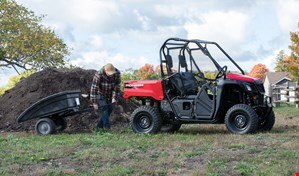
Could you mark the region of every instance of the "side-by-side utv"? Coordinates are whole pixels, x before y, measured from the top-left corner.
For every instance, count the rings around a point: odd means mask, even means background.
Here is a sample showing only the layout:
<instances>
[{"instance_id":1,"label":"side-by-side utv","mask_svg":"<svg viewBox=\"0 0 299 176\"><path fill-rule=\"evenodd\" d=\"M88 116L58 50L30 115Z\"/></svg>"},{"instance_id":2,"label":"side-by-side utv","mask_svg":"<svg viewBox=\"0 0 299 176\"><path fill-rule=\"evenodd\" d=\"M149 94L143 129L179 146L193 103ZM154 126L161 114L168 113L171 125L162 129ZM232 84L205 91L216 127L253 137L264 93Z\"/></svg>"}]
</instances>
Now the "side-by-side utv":
<instances>
[{"instance_id":1,"label":"side-by-side utv","mask_svg":"<svg viewBox=\"0 0 299 176\"><path fill-rule=\"evenodd\" d=\"M160 50L160 59L161 79L157 80L133 80L125 81L124 86L124 98L129 99L133 98L141 101L141 106L134 110L131 116L130 123L134 132L141 133L155 133L161 131L173 132L179 130L182 124L218 124L225 123L229 132L236 134L241 134L254 133L258 130L263 131L271 130L275 122L275 117L271 103L271 98L264 95L265 92L262 81L245 75L243 70L240 67L217 43L200 40L190 40L175 38L169 38L162 46Z\"/></svg>"}]
</instances>

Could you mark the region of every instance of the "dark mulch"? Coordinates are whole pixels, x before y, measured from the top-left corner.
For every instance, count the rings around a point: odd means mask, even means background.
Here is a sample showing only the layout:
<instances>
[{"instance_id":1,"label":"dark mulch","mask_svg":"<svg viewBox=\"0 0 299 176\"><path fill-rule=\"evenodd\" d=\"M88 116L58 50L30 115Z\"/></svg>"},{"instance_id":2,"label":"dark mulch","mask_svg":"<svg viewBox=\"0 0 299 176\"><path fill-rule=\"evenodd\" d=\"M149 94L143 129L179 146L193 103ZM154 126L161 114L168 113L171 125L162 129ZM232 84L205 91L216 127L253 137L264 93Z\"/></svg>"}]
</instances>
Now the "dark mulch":
<instances>
[{"instance_id":1,"label":"dark mulch","mask_svg":"<svg viewBox=\"0 0 299 176\"><path fill-rule=\"evenodd\" d=\"M23 78L15 87L5 92L5 94L0 97L0 131L24 131L33 130L35 125L36 120L32 120L18 124L16 119L20 114L34 103L43 98L58 92L69 90L81 90L81 93L89 94L91 83L95 70L87 70L79 68L71 69L62 69L48 68L32 75L27 78ZM93 129L99 117L96 113L91 111L82 114L71 116L67 118L68 125L68 129L72 130ZM111 121L112 125L120 125L128 122L128 115L125 113L129 111L127 104L122 104L116 106L111 117ZM88 99L81 98L81 108L84 109L89 107L90 103Z\"/></svg>"}]
</instances>

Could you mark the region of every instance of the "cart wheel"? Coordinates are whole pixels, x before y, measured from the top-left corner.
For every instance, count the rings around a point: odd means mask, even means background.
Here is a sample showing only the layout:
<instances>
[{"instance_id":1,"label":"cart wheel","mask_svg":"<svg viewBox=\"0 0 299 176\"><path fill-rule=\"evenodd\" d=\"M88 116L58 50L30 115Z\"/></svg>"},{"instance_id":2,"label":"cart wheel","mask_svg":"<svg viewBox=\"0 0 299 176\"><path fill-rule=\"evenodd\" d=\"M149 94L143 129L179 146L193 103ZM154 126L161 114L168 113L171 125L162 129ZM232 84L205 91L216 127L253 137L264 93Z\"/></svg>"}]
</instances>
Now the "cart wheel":
<instances>
[{"instance_id":1,"label":"cart wheel","mask_svg":"<svg viewBox=\"0 0 299 176\"><path fill-rule=\"evenodd\" d=\"M36 124L35 128L37 133L42 135L46 135L51 134L55 131L55 124L53 120L48 118L42 118L44 119L40 119Z\"/></svg>"},{"instance_id":2,"label":"cart wheel","mask_svg":"<svg viewBox=\"0 0 299 176\"><path fill-rule=\"evenodd\" d=\"M53 120L55 121L54 122L56 126L56 130L59 131L64 131L62 130L66 129L67 125L67 123L65 119L63 118L58 118Z\"/></svg>"}]
</instances>

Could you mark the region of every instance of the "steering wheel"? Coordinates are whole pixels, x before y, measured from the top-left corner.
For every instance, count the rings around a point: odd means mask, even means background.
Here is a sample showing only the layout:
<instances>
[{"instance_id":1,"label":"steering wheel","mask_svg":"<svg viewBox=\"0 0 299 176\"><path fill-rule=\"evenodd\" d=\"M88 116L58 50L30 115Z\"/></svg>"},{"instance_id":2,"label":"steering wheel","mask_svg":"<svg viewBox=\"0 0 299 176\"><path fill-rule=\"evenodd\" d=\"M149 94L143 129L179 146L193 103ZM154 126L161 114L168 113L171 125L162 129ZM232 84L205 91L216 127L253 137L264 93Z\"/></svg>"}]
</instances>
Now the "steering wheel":
<instances>
[{"instance_id":1,"label":"steering wheel","mask_svg":"<svg viewBox=\"0 0 299 176\"><path fill-rule=\"evenodd\" d=\"M200 71L199 72L194 74L194 76L198 76L196 77L203 79L205 78L204 74Z\"/></svg>"},{"instance_id":2,"label":"steering wheel","mask_svg":"<svg viewBox=\"0 0 299 176\"><path fill-rule=\"evenodd\" d=\"M225 75L225 74L227 70L227 66L226 65L222 67L217 74L215 78L216 79L220 78Z\"/></svg>"},{"instance_id":3,"label":"steering wheel","mask_svg":"<svg viewBox=\"0 0 299 176\"><path fill-rule=\"evenodd\" d=\"M199 72L194 74L194 76L198 77L200 79L196 79L197 81L197 85L198 83L199 87L201 87L208 82L206 81L210 79L206 78L205 78L204 74L200 71Z\"/></svg>"}]
</instances>

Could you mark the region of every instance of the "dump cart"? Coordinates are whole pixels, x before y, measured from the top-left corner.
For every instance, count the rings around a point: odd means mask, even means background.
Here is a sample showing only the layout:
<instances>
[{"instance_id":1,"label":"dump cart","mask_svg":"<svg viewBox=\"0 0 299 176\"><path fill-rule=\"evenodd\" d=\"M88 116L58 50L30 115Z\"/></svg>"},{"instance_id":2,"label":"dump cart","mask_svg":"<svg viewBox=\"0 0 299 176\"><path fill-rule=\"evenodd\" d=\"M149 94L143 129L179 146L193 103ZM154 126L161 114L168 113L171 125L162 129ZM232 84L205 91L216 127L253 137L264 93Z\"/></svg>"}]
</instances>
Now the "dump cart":
<instances>
[{"instance_id":1,"label":"dump cart","mask_svg":"<svg viewBox=\"0 0 299 176\"><path fill-rule=\"evenodd\" d=\"M69 91L65 91L54 94L44 98L40 100L33 104L22 113L17 119L18 123L24 122L33 119L39 119L35 125L35 129L38 134L44 135L51 134L56 131L60 131L64 130L67 126L66 122L65 117L84 112L90 110L90 108L88 109L80 110L80 102L81 90L71 90Z\"/></svg>"}]
</instances>

